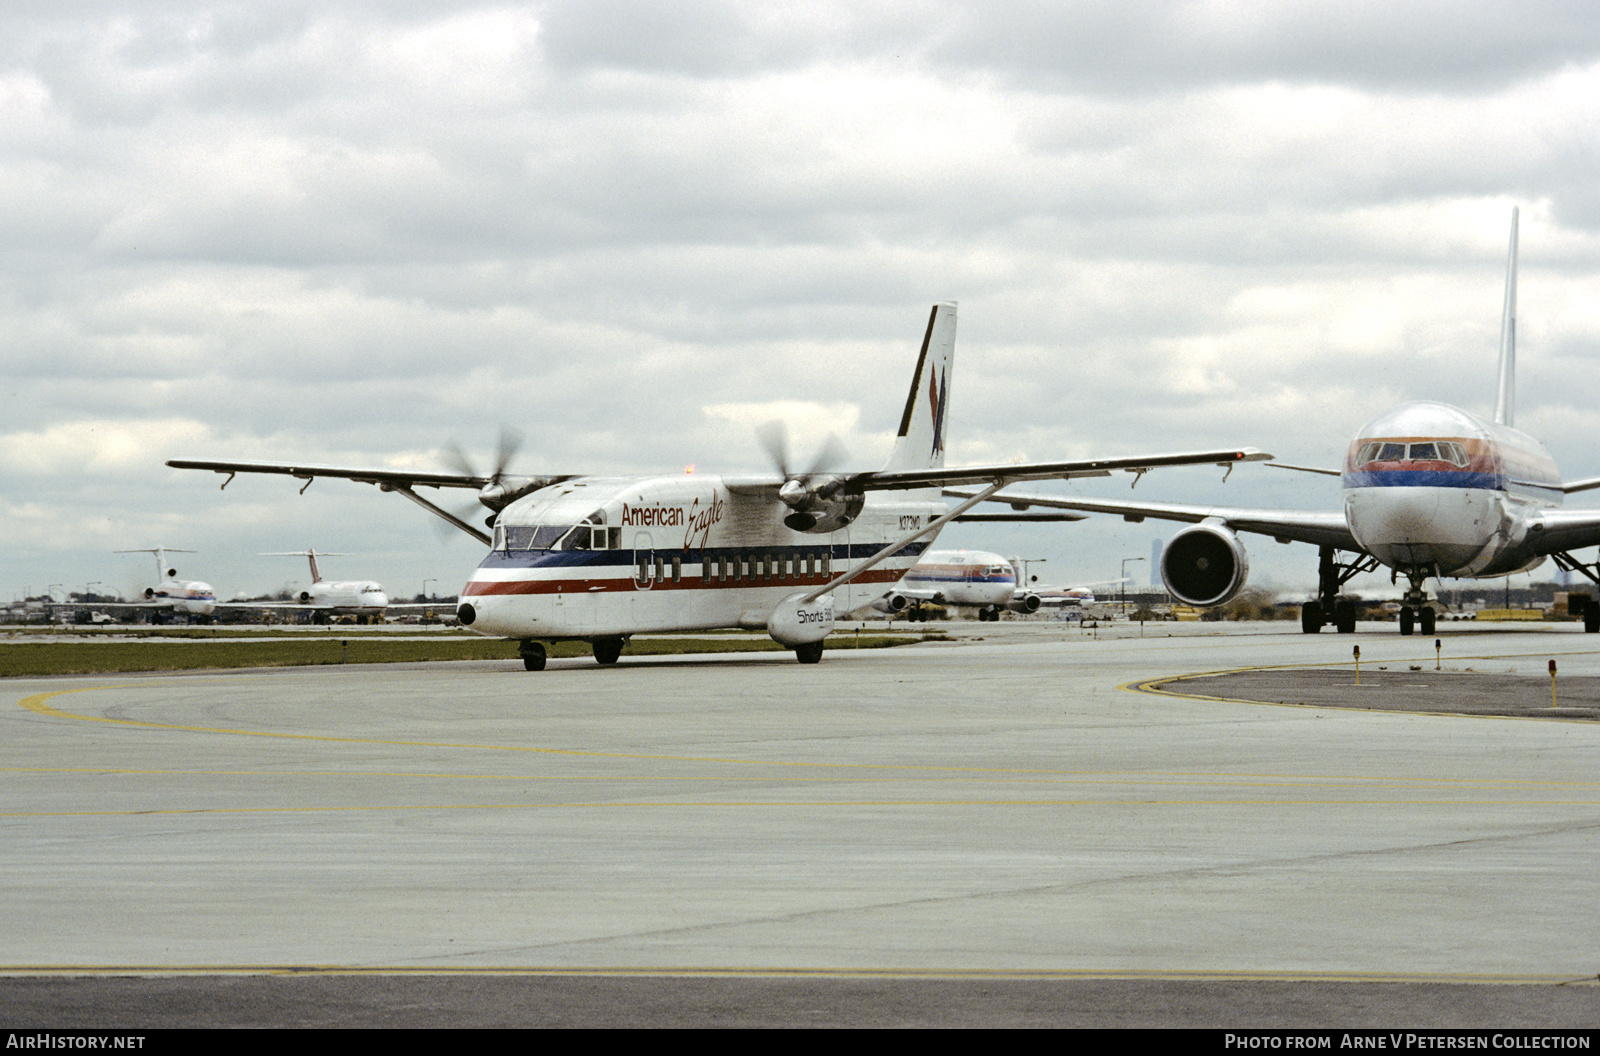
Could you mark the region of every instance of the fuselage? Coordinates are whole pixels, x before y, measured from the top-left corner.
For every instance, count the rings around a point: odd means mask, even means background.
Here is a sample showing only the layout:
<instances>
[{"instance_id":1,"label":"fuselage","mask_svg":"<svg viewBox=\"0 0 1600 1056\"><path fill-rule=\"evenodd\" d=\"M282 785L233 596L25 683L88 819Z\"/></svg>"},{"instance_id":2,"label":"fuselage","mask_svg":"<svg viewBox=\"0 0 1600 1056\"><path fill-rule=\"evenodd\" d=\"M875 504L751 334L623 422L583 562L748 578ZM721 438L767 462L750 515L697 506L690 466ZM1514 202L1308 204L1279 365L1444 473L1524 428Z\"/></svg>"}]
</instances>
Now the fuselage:
<instances>
[{"instance_id":1,"label":"fuselage","mask_svg":"<svg viewBox=\"0 0 1600 1056\"><path fill-rule=\"evenodd\" d=\"M195 615L210 615L216 608L215 591L211 585L198 581L181 581L174 579L165 579L156 586L145 590L145 598L160 607L169 608L174 611Z\"/></svg>"},{"instance_id":2,"label":"fuselage","mask_svg":"<svg viewBox=\"0 0 1600 1056\"><path fill-rule=\"evenodd\" d=\"M540 490L508 505L497 518L491 549L460 594L462 623L483 634L529 639L602 638L642 633L739 626L763 628L779 600L820 586L947 511L937 492L871 493L854 522L834 532L804 533L785 527L770 491L713 476L683 475L642 478L575 478ZM842 612L864 604L904 575L929 543L919 539L836 591L835 605Z\"/></svg>"},{"instance_id":3,"label":"fuselage","mask_svg":"<svg viewBox=\"0 0 1600 1056\"><path fill-rule=\"evenodd\" d=\"M997 554L979 551L957 550L938 550L926 552L900 581L897 587L909 596L929 595L929 599L941 603L970 606L1006 606L1012 601L1017 585L1015 572L1009 561Z\"/></svg>"},{"instance_id":4,"label":"fuselage","mask_svg":"<svg viewBox=\"0 0 1600 1056\"><path fill-rule=\"evenodd\" d=\"M341 581L337 582L319 581L300 595L301 602L316 609L345 614L370 615L384 612L390 600L379 584L373 581Z\"/></svg>"},{"instance_id":5,"label":"fuselage","mask_svg":"<svg viewBox=\"0 0 1600 1056\"><path fill-rule=\"evenodd\" d=\"M1436 402L1415 402L1391 410L1367 423L1350 445L1342 475L1346 521L1359 544L1383 564L1403 572L1455 577L1498 576L1533 569L1545 559L1528 545L1529 528L1539 511L1560 506L1563 498L1555 461L1541 444L1516 429L1483 420L1459 408Z\"/></svg>"}]
</instances>

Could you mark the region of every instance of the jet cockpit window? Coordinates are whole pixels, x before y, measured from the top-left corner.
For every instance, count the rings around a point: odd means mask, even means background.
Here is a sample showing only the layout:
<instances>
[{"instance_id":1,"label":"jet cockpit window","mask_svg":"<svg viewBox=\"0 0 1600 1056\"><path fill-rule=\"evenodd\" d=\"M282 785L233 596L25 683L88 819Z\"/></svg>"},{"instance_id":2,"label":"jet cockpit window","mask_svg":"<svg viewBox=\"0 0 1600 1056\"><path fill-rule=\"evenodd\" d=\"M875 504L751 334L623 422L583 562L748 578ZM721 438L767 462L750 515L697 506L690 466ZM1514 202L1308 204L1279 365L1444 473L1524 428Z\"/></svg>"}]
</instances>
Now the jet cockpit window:
<instances>
[{"instance_id":1,"label":"jet cockpit window","mask_svg":"<svg viewBox=\"0 0 1600 1056\"><path fill-rule=\"evenodd\" d=\"M1385 442L1375 441L1363 445L1357 459L1358 464L1364 465L1371 462L1428 461L1444 461L1460 466L1466 466L1469 460L1461 444L1451 441L1433 441L1410 443Z\"/></svg>"}]
</instances>

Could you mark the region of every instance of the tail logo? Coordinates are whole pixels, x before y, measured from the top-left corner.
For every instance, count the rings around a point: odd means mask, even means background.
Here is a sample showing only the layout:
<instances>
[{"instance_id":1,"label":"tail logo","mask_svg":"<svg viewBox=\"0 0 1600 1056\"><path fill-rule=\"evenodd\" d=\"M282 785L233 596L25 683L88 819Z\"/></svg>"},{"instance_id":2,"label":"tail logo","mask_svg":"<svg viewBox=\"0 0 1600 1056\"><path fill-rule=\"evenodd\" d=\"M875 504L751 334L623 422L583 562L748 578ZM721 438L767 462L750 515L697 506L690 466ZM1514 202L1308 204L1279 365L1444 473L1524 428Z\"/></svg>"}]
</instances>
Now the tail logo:
<instances>
[{"instance_id":1,"label":"tail logo","mask_svg":"<svg viewBox=\"0 0 1600 1056\"><path fill-rule=\"evenodd\" d=\"M930 455L942 454L944 450L943 431L948 384L941 385L943 377L933 377L930 371L930 386L929 391L932 414L933 431Z\"/></svg>"}]
</instances>

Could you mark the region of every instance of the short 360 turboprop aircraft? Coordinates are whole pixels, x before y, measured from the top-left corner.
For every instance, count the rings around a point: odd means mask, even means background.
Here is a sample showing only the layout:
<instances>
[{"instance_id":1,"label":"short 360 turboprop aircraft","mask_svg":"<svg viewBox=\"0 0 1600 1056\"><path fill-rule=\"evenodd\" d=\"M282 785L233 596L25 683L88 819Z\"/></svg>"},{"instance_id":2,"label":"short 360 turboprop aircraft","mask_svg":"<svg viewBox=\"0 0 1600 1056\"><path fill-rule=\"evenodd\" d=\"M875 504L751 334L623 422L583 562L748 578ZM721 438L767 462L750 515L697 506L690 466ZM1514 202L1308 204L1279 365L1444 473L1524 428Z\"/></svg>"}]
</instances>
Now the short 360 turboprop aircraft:
<instances>
[{"instance_id":1,"label":"short 360 turboprop aircraft","mask_svg":"<svg viewBox=\"0 0 1600 1056\"><path fill-rule=\"evenodd\" d=\"M1513 426L1517 244L1517 211L1513 210L1503 316L1497 404L1492 422L1437 401L1408 403L1377 416L1361 428L1348 448L1343 470L1308 470L1343 477L1343 511L1300 511L1083 499L1006 492L993 498L1022 510L1031 505L1120 515L1133 522L1149 517L1193 523L1176 534L1161 555L1161 573L1170 593L1190 605L1213 606L1228 602L1244 584L1249 565L1237 532L1251 532L1320 546L1319 596L1302 607L1302 630L1313 634L1330 622L1343 634L1355 631L1356 608L1339 593L1352 576L1386 566L1409 581L1398 623L1402 634L1433 634L1436 616L1427 601L1423 583L1433 577L1493 578L1534 569L1549 556L1563 570L1577 570L1600 584L1600 567L1580 563L1570 551L1600 544L1600 509L1560 510L1564 495L1600 487L1600 477L1562 482L1549 451ZM1585 631L1600 632L1600 607L1590 606L1585 616Z\"/></svg>"},{"instance_id":2,"label":"short 360 turboprop aircraft","mask_svg":"<svg viewBox=\"0 0 1600 1056\"><path fill-rule=\"evenodd\" d=\"M735 627L762 628L804 662L817 662L838 611L864 606L905 574L942 527L1009 483L1026 480L1110 475L1117 468L1139 473L1154 467L1263 460L1271 456L1246 449L1065 462L943 468L956 323L956 306L948 303L933 306L890 460L878 473L790 472L781 440L772 444L780 472L771 476L511 477L502 464L489 476L250 462L171 460L168 466L228 473L278 473L308 480L324 475L366 482L404 495L491 547L460 595L459 620L479 633L521 640L520 653L529 671L545 667L545 641L588 640L601 664L615 662L631 634ZM493 512L490 536L416 494L417 486L477 488L481 503ZM977 494L949 510L939 494L942 486L981 485Z\"/></svg>"}]
</instances>

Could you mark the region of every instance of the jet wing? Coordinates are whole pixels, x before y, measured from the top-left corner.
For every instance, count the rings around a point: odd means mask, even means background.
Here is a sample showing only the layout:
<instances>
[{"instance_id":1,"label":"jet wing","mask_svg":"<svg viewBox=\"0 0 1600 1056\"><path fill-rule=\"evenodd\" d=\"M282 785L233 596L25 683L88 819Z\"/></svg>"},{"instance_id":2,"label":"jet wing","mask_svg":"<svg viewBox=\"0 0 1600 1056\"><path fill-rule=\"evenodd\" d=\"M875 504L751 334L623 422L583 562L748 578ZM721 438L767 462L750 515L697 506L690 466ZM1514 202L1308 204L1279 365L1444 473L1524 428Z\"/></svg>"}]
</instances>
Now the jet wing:
<instances>
[{"instance_id":1,"label":"jet wing","mask_svg":"<svg viewBox=\"0 0 1600 1056\"><path fill-rule=\"evenodd\" d=\"M1270 460L1273 456L1251 448L1074 461L1006 464L885 471L860 474L850 478L849 490L885 490L987 484L999 482L1110 476L1116 470L1139 474L1154 468L1174 466L1213 464L1230 467L1238 462Z\"/></svg>"},{"instance_id":2,"label":"jet wing","mask_svg":"<svg viewBox=\"0 0 1600 1056\"><path fill-rule=\"evenodd\" d=\"M333 477L368 483L407 486L451 487L481 489L493 479L487 476L407 470L344 467L306 463L284 463L257 461L219 461L175 459L167 461L168 466L181 469L209 470L219 473L260 473L286 475L309 481L318 477Z\"/></svg>"},{"instance_id":3,"label":"jet wing","mask_svg":"<svg viewBox=\"0 0 1600 1056\"><path fill-rule=\"evenodd\" d=\"M1342 512L1300 511L1092 499L1002 491L987 501L1010 504L1015 510L1037 506L1122 516L1125 520L1137 522L1149 518L1194 523L1218 519L1234 530L1267 535L1284 542L1295 541L1356 552L1364 552L1350 531ZM947 488L945 495L970 499L973 492Z\"/></svg>"},{"instance_id":4,"label":"jet wing","mask_svg":"<svg viewBox=\"0 0 1600 1056\"><path fill-rule=\"evenodd\" d=\"M1537 513L1527 540L1539 553L1549 554L1600 545L1600 509L1550 509Z\"/></svg>"}]
</instances>

